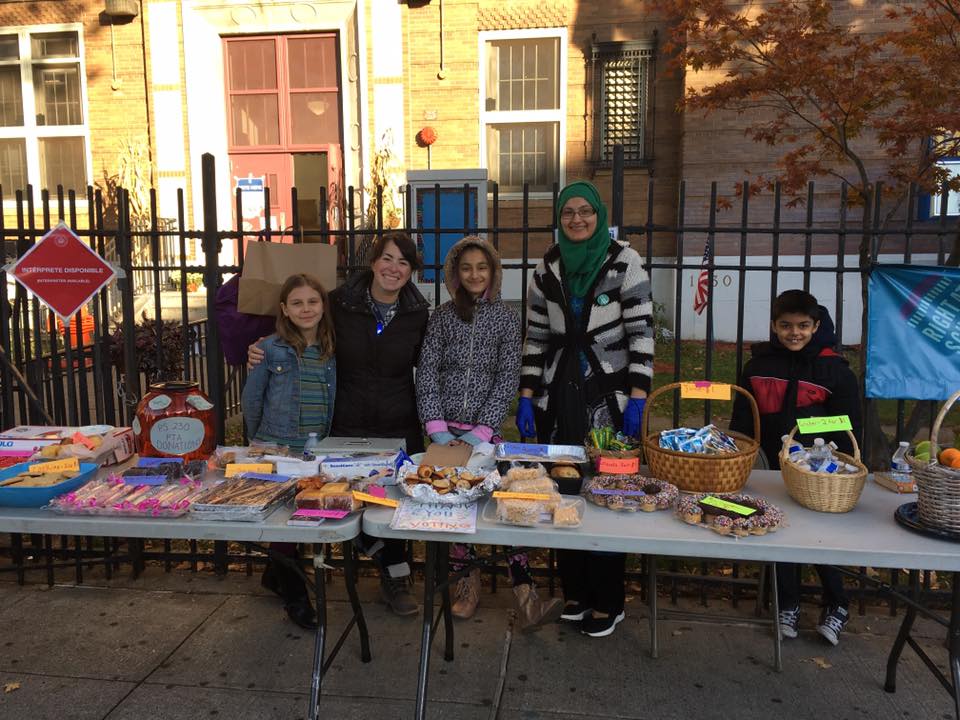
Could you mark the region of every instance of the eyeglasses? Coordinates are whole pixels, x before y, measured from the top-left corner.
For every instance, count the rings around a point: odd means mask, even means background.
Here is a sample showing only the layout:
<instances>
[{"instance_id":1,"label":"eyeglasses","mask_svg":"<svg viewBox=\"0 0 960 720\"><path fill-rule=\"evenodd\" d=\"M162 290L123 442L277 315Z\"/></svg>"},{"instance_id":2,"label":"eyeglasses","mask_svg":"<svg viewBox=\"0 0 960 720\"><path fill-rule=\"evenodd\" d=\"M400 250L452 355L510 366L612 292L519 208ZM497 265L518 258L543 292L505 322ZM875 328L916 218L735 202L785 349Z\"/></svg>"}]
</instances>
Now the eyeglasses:
<instances>
[{"instance_id":1,"label":"eyeglasses","mask_svg":"<svg viewBox=\"0 0 960 720\"><path fill-rule=\"evenodd\" d=\"M592 206L586 205L575 210L573 209L564 209L560 214L561 219L568 221L573 219L575 215L578 216L582 219L587 219L595 215L596 211Z\"/></svg>"}]
</instances>

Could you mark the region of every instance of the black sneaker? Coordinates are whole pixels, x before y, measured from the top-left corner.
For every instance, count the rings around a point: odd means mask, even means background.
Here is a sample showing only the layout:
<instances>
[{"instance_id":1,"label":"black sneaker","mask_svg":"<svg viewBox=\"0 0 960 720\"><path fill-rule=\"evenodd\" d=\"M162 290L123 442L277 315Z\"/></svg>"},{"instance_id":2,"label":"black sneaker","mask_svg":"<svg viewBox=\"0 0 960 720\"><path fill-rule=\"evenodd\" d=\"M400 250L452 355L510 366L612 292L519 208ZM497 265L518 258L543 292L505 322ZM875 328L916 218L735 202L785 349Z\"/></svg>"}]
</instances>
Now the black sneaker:
<instances>
[{"instance_id":1,"label":"black sneaker","mask_svg":"<svg viewBox=\"0 0 960 720\"><path fill-rule=\"evenodd\" d=\"M780 610L778 618L780 631L784 638L794 638L798 637L798 628L800 612L799 605L789 609Z\"/></svg>"},{"instance_id":2,"label":"black sneaker","mask_svg":"<svg viewBox=\"0 0 960 720\"><path fill-rule=\"evenodd\" d=\"M577 602L567 602L564 606L560 617L560 621L578 622L583 620L588 613L592 612L592 609L584 606Z\"/></svg>"},{"instance_id":3,"label":"black sneaker","mask_svg":"<svg viewBox=\"0 0 960 720\"><path fill-rule=\"evenodd\" d=\"M419 610L417 600L412 591L412 578L409 574L401 577L391 577L386 573L381 575L380 584L381 596L393 613L400 616L408 616L417 614Z\"/></svg>"},{"instance_id":4,"label":"black sneaker","mask_svg":"<svg viewBox=\"0 0 960 720\"><path fill-rule=\"evenodd\" d=\"M591 613L584 617L581 624L581 633L593 637L604 637L612 634L617 624L625 619L625 614L622 610L619 614L615 615L610 614L603 618L599 618Z\"/></svg>"},{"instance_id":5,"label":"black sneaker","mask_svg":"<svg viewBox=\"0 0 960 720\"><path fill-rule=\"evenodd\" d=\"M838 607L825 608L822 612L820 622L817 627L817 631L834 646L838 645L840 634L849 620L849 614L846 608Z\"/></svg>"}]
</instances>

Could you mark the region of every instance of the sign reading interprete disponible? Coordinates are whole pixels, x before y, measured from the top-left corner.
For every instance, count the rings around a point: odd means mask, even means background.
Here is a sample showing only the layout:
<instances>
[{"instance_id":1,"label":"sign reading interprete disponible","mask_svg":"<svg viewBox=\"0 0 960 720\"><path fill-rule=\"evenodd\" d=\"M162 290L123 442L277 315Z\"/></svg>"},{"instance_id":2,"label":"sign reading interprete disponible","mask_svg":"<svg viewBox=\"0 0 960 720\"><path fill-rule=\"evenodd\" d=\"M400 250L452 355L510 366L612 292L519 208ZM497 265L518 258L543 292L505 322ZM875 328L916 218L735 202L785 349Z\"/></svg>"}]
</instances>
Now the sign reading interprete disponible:
<instances>
[{"instance_id":1,"label":"sign reading interprete disponible","mask_svg":"<svg viewBox=\"0 0 960 720\"><path fill-rule=\"evenodd\" d=\"M98 254L78 237L65 223L61 222L46 234L15 263L10 271L18 282L46 305L66 323L84 305L116 276L116 270Z\"/></svg>"}]
</instances>

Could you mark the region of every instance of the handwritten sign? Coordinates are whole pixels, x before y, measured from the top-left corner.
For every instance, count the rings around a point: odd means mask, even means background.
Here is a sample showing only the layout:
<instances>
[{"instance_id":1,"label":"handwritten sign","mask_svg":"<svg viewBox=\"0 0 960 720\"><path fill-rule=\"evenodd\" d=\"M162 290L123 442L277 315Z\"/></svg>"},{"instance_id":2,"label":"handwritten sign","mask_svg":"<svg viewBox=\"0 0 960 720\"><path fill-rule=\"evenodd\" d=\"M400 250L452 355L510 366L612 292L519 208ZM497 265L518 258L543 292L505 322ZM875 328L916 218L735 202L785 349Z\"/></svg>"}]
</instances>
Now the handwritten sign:
<instances>
[{"instance_id":1,"label":"handwritten sign","mask_svg":"<svg viewBox=\"0 0 960 720\"><path fill-rule=\"evenodd\" d=\"M590 490L590 493L594 495L605 495L630 497L634 496L638 497L647 495L643 490L622 490L610 488L595 488Z\"/></svg>"},{"instance_id":2,"label":"handwritten sign","mask_svg":"<svg viewBox=\"0 0 960 720\"><path fill-rule=\"evenodd\" d=\"M493 497L499 499L527 500L534 501L547 501L551 500L551 495L536 493L528 493L501 491L497 491L493 493Z\"/></svg>"},{"instance_id":3,"label":"handwritten sign","mask_svg":"<svg viewBox=\"0 0 960 720\"><path fill-rule=\"evenodd\" d=\"M348 515L349 515L349 511L343 510L334 510L307 508L301 508L296 510L295 515L307 517L311 517L329 519L342 519Z\"/></svg>"},{"instance_id":4,"label":"handwritten sign","mask_svg":"<svg viewBox=\"0 0 960 720\"><path fill-rule=\"evenodd\" d=\"M801 418L796 421L801 434L825 433L848 430L852 430L852 425L847 415L842 415L838 416Z\"/></svg>"},{"instance_id":5,"label":"handwritten sign","mask_svg":"<svg viewBox=\"0 0 960 720\"><path fill-rule=\"evenodd\" d=\"M688 399L719 400L730 400L731 394L731 385L724 383L718 383L710 381L695 381L691 382L682 382L680 390L681 398Z\"/></svg>"},{"instance_id":6,"label":"handwritten sign","mask_svg":"<svg viewBox=\"0 0 960 720\"><path fill-rule=\"evenodd\" d=\"M391 528L399 530L413 530L431 532L476 533L477 503L462 505L450 505L419 503L411 500L403 500L391 521Z\"/></svg>"},{"instance_id":7,"label":"handwritten sign","mask_svg":"<svg viewBox=\"0 0 960 720\"><path fill-rule=\"evenodd\" d=\"M638 457L616 458L600 456L597 460L596 466L599 473L604 474L635 474L639 472L640 461Z\"/></svg>"},{"instance_id":8,"label":"handwritten sign","mask_svg":"<svg viewBox=\"0 0 960 720\"><path fill-rule=\"evenodd\" d=\"M29 467L29 473L42 473L65 472L73 471L74 472L79 472L79 463L78 458L74 457L68 459L31 464Z\"/></svg>"},{"instance_id":9,"label":"handwritten sign","mask_svg":"<svg viewBox=\"0 0 960 720\"><path fill-rule=\"evenodd\" d=\"M164 458L144 457L138 459L137 467L155 467L162 464L167 464L174 463L182 465L182 458Z\"/></svg>"},{"instance_id":10,"label":"handwritten sign","mask_svg":"<svg viewBox=\"0 0 960 720\"><path fill-rule=\"evenodd\" d=\"M379 497L365 492L353 491L352 493L354 500L396 508L399 504L397 500L384 497Z\"/></svg>"},{"instance_id":11,"label":"handwritten sign","mask_svg":"<svg viewBox=\"0 0 960 720\"><path fill-rule=\"evenodd\" d=\"M225 476L229 478L241 473L270 473L273 469L272 463L227 463L225 470Z\"/></svg>"},{"instance_id":12,"label":"handwritten sign","mask_svg":"<svg viewBox=\"0 0 960 720\"><path fill-rule=\"evenodd\" d=\"M706 496L698 502L702 505L706 505L733 512L746 517L756 513L757 509L710 496Z\"/></svg>"}]
</instances>

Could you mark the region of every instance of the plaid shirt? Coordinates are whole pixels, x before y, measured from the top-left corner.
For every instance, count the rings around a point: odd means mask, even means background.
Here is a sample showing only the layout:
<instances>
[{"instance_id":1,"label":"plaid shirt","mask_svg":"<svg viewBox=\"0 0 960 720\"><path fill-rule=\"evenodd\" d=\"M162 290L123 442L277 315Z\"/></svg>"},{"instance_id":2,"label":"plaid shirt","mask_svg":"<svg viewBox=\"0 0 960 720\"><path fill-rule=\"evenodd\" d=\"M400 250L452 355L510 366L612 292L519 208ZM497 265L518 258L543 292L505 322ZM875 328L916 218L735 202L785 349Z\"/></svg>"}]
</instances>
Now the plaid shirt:
<instances>
[{"instance_id":1,"label":"plaid shirt","mask_svg":"<svg viewBox=\"0 0 960 720\"><path fill-rule=\"evenodd\" d=\"M376 319L382 322L385 329L397 314L400 302L396 301L388 306L384 304L375 302L368 287L366 293L368 306Z\"/></svg>"}]
</instances>

